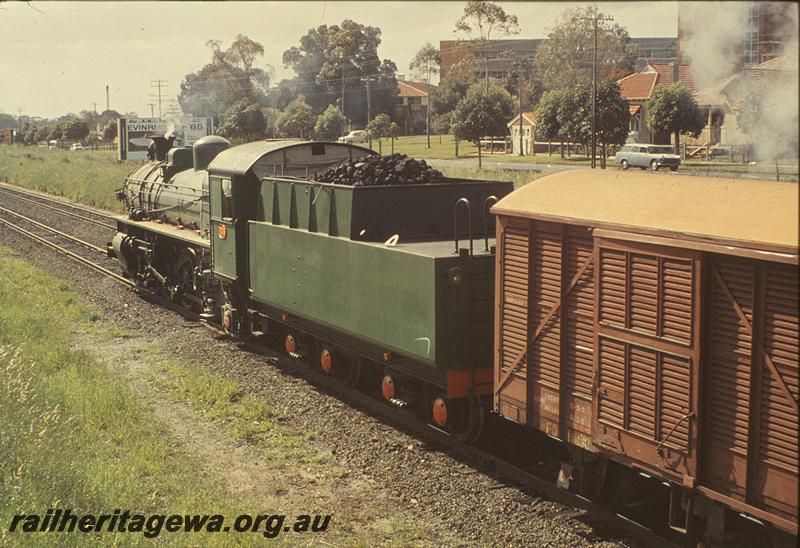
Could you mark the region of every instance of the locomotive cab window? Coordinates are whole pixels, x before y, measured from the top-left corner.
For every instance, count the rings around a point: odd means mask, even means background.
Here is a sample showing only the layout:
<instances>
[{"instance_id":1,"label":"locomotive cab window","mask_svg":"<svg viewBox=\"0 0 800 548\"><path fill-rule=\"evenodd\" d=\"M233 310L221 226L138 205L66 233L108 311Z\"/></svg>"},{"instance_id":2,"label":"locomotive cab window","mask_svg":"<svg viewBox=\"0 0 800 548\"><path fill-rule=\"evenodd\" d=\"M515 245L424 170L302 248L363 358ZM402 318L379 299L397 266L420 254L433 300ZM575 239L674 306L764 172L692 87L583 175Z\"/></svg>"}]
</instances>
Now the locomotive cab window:
<instances>
[{"instance_id":1,"label":"locomotive cab window","mask_svg":"<svg viewBox=\"0 0 800 548\"><path fill-rule=\"evenodd\" d=\"M232 191L231 180L216 177L212 177L210 181L211 197L210 203L211 209L211 215L215 218L232 219L233 215L232 198Z\"/></svg>"},{"instance_id":2,"label":"locomotive cab window","mask_svg":"<svg viewBox=\"0 0 800 548\"><path fill-rule=\"evenodd\" d=\"M221 186L220 198L221 210L221 216L224 218L229 219L233 217L232 204L232 184L230 179L221 179Z\"/></svg>"}]
</instances>

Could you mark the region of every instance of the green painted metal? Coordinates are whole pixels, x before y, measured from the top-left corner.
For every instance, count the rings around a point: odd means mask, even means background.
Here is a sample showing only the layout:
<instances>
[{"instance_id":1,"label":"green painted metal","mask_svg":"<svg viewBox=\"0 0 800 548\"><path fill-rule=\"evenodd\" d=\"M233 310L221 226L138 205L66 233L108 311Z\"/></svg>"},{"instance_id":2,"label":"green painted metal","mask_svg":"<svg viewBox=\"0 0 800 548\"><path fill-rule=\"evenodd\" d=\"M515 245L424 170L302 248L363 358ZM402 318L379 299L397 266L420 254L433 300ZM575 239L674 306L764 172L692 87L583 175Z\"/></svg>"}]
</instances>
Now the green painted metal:
<instances>
[{"instance_id":1,"label":"green painted metal","mask_svg":"<svg viewBox=\"0 0 800 548\"><path fill-rule=\"evenodd\" d=\"M236 228L232 219L223 217L222 198L222 179L217 177L211 177L209 182L210 190L209 198L211 214L211 220L210 224L213 255L213 272L232 279L237 279L236 258ZM225 240L220 237L220 225L224 226Z\"/></svg>"},{"instance_id":2,"label":"green painted metal","mask_svg":"<svg viewBox=\"0 0 800 548\"><path fill-rule=\"evenodd\" d=\"M473 295L482 295L485 301L491 294L491 266L494 258L489 254L477 255L470 260L467 255L455 255L451 242L430 242L389 247L382 244L354 241L262 222L249 222L248 226L250 245L250 290L254 299L369 341L383 348L444 369L468 368L473 360L480 359L485 367L491 364L490 344L485 349L469 338L469 318L475 306ZM480 287L467 283L465 273L479 272L490 275ZM457 283L453 282L454 267L463 274ZM491 305L487 317L482 321L491 322Z\"/></svg>"},{"instance_id":3,"label":"green painted metal","mask_svg":"<svg viewBox=\"0 0 800 548\"><path fill-rule=\"evenodd\" d=\"M382 241L397 233L403 241L452 238L454 234L455 203L461 198L468 198L472 208L472 234L478 240L487 229L490 237L494 234L493 217L486 227L483 214L488 196L501 198L513 190L513 183L507 182L448 179L444 184L380 186L353 186L274 178L266 178L261 181L259 212L256 220L357 240ZM466 216L459 217L459 235L462 239L468 235Z\"/></svg>"}]
</instances>

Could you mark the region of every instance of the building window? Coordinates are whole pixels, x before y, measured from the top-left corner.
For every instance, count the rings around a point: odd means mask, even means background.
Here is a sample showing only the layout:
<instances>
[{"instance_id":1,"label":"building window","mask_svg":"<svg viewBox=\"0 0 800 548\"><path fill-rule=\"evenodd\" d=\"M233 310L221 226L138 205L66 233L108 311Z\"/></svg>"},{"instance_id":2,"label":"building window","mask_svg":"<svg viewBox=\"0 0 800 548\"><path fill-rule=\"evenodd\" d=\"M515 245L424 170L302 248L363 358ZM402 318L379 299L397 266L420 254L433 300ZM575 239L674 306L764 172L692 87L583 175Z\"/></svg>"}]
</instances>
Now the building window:
<instances>
[{"instance_id":1,"label":"building window","mask_svg":"<svg viewBox=\"0 0 800 548\"><path fill-rule=\"evenodd\" d=\"M758 4L755 3L750 6L748 14L748 20L745 38L744 51L744 67L752 66L758 63L759 36L758 27L759 11Z\"/></svg>"}]
</instances>

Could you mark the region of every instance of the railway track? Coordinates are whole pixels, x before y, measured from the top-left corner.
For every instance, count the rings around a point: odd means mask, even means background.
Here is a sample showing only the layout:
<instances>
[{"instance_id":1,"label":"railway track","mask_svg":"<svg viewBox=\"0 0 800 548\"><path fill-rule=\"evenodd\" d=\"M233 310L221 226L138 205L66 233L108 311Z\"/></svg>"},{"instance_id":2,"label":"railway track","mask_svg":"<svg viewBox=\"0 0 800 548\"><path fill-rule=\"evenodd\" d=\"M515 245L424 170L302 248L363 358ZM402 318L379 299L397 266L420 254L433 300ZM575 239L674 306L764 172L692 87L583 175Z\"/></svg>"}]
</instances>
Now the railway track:
<instances>
[{"instance_id":1,"label":"railway track","mask_svg":"<svg viewBox=\"0 0 800 548\"><path fill-rule=\"evenodd\" d=\"M113 260L107 257L106 250L91 243L66 233L46 224L33 219L4 207L0 207L0 224L23 236L53 249L57 252L70 258L126 287L134 287L134 283L111 270Z\"/></svg>"},{"instance_id":2,"label":"railway track","mask_svg":"<svg viewBox=\"0 0 800 548\"><path fill-rule=\"evenodd\" d=\"M440 449L455 455L460 459L497 480L486 489L520 487L535 497L543 497L575 509L569 517L578 517L601 529L609 529L628 538L649 546L677 546L652 528L606 508L586 498L561 488L550 478L544 477L529 469L510 462L485 449L460 442L434 426L422 423L411 414L387 404L377 397L359 389L346 386L308 365L278 352L262 340L242 341L240 346L243 350L270 358L276 367L297 374L347 404L378 417L388 423ZM0 207L0 224L81 264L125 287L134 288L135 284L112 270L111 259L107 258L105 249L5 207ZM198 322L219 333L224 332L220 326L199 318L197 314L155 295L144 294L144 298L155 304L166 307L182 315L185 319ZM69 206L77 210L89 209L48 198L53 205L48 208L64 213ZM6 190L6 185L0 184L0 193ZM47 200L39 200L37 206ZM33 201L42 196L36 195Z\"/></svg>"},{"instance_id":3,"label":"railway track","mask_svg":"<svg viewBox=\"0 0 800 548\"><path fill-rule=\"evenodd\" d=\"M90 207L71 203L44 195L41 193L24 189L0 182L0 196L4 195L40 207L74 218L108 228L116 229L116 225L113 221L115 216Z\"/></svg>"}]
</instances>

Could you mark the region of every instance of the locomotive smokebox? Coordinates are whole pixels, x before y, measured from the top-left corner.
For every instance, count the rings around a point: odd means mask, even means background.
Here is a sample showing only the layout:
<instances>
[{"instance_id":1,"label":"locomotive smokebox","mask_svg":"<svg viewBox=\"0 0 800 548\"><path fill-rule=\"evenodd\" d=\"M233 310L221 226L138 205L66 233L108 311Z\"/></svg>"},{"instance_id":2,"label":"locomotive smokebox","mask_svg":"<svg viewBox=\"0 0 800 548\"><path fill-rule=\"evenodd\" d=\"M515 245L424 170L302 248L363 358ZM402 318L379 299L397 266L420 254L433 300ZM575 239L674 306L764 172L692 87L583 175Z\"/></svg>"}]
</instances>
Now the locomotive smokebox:
<instances>
[{"instance_id":1,"label":"locomotive smokebox","mask_svg":"<svg viewBox=\"0 0 800 548\"><path fill-rule=\"evenodd\" d=\"M174 140L174 136L166 137L159 135L152 135L148 137L153 141L148 148L148 156L150 160L163 161L167 160L167 153L172 147Z\"/></svg>"}]
</instances>

